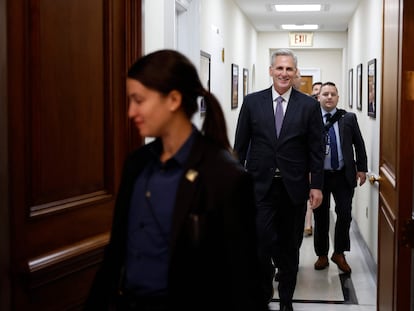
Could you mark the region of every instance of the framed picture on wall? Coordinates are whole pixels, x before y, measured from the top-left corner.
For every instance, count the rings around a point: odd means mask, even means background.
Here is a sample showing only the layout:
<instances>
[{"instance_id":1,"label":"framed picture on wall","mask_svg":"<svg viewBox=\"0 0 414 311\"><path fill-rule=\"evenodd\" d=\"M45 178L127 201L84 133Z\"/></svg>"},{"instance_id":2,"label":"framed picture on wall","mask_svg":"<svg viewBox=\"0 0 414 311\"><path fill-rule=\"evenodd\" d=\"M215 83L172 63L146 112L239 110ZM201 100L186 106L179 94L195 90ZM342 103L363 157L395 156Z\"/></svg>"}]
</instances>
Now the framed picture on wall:
<instances>
[{"instance_id":1,"label":"framed picture on wall","mask_svg":"<svg viewBox=\"0 0 414 311\"><path fill-rule=\"evenodd\" d=\"M351 68L348 73L348 102L349 108L353 108L353 69Z\"/></svg>"},{"instance_id":2,"label":"framed picture on wall","mask_svg":"<svg viewBox=\"0 0 414 311\"><path fill-rule=\"evenodd\" d=\"M210 90L210 83L211 73L210 75L211 69L211 55L205 52L201 51L200 52L200 78L203 85L209 92ZM204 100L205 99L201 99L200 104L200 113L202 116L205 114L206 108Z\"/></svg>"},{"instance_id":3,"label":"framed picture on wall","mask_svg":"<svg viewBox=\"0 0 414 311\"><path fill-rule=\"evenodd\" d=\"M362 110L362 64L360 64L357 66L356 79L356 106L358 110Z\"/></svg>"},{"instance_id":4,"label":"framed picture on wall","mask_svg":"<svg viewBox=\"0 0 414 311\"><path fill-rule=\"evenodd\" d=\"M368 62L367 71L367 75L368 101L367 110L368 116L375 118L376 118L376 59L373 59Z\"/></svg>"},{"instance_id":5,"label":"framed picture on wall","mask_svg":"<svg viewBox=\"0 0 414 311\"><path fill-rule=\"evenodd\" d=\"M232 64L231 67L231 109L236 109L238 106L238 85L239 73L239 69L238 65L234 64Z\"/></svg>"},{"instance_id":6,"label":"framed picture on wall","mask_svg":"<svg viewBox=\"0 0 414 311\"><path fill-rule=\"evenodd\" d=\"M243 71L243 98L247 95L248 91L248 84L249 72L247 68L244 68Z\"/></svg>"}]
</instances>

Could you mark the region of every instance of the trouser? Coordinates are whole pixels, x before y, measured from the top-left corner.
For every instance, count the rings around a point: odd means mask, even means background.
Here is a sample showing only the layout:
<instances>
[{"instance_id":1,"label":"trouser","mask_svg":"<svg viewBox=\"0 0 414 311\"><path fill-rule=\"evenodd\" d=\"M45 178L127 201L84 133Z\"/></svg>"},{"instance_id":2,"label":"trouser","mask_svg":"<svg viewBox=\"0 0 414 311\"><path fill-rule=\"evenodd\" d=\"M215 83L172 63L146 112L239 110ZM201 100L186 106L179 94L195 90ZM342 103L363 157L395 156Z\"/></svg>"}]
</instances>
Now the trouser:
<instances>
[{"instance_id":1,"label":"trouser","mask_svg":"<svg viewBox=\"0 0 414 311\"><path fill-rule=\"evenodd\" d=\"M303 239L303 226L306 210L306 201L301 204L294 204L290 198L284 186L282 178L274 178L272 185L264 199L257 204L257 217L258 249L259 257L264 277L262 281L263 289L270 299L273 288L273 276L275 270L272 261L276 264L279 271L279 281L278 290L281 303L290 304L292 300L296 284L299 261L299 247L301 239Z\"/></svg>"},{"instance_id":2,"label":"trouser","mask_svg":"<svg viewBox=\"0 0 414 311\"><path fill-rule=\"evenodd\" d=\"M327 256L329 251L329 235L331 194L335 202L335 212L337 217L335 225L334 242L334 253L342 253L350 250L350 242L349 231L352 219L352 200L354 193L354 188L349 186L346 180L345 174L343 170L339 171L325 171L324 187L323 192L323 200L321 206L314 210L314 220L315 224L314 233L314 248L317 256Z\"/></svg>"}]
</instances>

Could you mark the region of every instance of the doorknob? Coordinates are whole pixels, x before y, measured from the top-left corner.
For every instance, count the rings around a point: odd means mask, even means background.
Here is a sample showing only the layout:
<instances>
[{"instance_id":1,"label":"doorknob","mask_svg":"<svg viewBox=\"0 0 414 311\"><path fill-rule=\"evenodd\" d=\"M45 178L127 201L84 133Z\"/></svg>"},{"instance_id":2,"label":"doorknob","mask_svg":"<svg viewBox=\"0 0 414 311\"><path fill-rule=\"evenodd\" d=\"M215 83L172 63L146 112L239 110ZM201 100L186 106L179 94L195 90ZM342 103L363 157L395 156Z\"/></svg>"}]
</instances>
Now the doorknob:
<instances>
[{"instance_id":1,"label":"doorknob","mask_svg":"<svg viewBox=\"0 0 414 311\"><path fill-rule=\"evenodd\" d=\"M368 179L371 184L373 184L376 182L380 183L378 182L382 181L383 178L378 175L374 174L370 174Z\"/></svg>"}]
</instances>

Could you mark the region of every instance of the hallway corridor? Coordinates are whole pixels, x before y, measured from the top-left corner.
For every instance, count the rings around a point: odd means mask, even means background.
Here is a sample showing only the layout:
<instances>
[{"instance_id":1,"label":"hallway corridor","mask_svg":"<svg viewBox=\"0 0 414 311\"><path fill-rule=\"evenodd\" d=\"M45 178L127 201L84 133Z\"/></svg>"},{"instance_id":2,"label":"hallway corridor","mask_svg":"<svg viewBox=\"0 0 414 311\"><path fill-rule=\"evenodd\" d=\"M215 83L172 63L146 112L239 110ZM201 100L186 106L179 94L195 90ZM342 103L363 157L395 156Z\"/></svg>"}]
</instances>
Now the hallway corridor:
<instances>
[{"instance_id":1,"label":"hallway corridor","mask_svg":"<svg viewBox=\"0 0 414 311\"><path fill-rule=\"evenodd\" d=\"M295 311L376 311L376 267L369 254L353 221L351 228L351 252L345 253L348 262L352 269L352 273L349 277L343 274L331 260L328 269L319 271L315 270L313 265L317 258L313 249L313 236L308 237L304 237L300 255L300 262L297 285L294 297L294 304L293 306ZM276 289L274 298L270 305L270 310L279 310L279 303ZM274 283L275 290L278 283ZM331 253L327 256L331 257Z\"/></svg>"}]
</instances>

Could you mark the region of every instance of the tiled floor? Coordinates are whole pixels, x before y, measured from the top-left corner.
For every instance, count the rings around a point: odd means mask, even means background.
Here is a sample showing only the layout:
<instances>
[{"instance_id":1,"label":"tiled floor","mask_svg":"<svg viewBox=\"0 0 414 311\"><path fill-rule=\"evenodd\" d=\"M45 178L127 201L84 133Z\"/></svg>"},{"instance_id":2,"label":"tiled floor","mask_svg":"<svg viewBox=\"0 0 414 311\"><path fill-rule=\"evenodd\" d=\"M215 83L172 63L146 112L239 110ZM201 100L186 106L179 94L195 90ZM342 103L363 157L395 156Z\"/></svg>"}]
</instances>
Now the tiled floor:
<instances>
[{"instance_id":1,"label":"tiled floor","mask_svg":"<svg viewBox=\"0 0 414 311\"><path fill-rule=\"evenodd\" d=\"M376 311L376 283L375 266L369 254L368 253L355 225L351 227L351 252L344 253L348 262L352 269L352 274L348 277L344 276L332 261L327 269L320 271L314 270L313 265L317 258L313 249L313 237L305 237L301 249L301 255L297 286L294 297L294 302L293 306L295 311ZM270 310L279 310L278 296L276 291L274 299L269 305ZM277 283L273 284L277 289Z\"/></svg>"}]
</instances>

